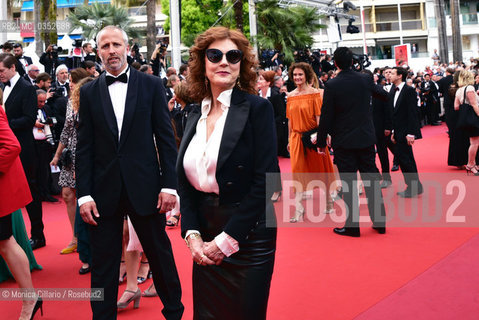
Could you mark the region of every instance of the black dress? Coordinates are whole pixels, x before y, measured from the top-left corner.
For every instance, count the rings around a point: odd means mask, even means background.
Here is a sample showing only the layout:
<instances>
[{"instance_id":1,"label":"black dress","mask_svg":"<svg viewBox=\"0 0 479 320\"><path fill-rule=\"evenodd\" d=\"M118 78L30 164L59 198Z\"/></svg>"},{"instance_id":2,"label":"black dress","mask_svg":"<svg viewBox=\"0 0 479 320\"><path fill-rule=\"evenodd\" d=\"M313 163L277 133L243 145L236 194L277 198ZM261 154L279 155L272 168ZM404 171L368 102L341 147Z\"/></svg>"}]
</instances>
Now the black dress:
<instances>
[{"instance_id":1,"label":"black dress","mask_svg":"<svg viewBox=\"0 0 479 320\"><path fill-rule=\"evenodd\" d=\"M447 162L449 166L455 166L459 167L467 164L468 160L469 136L463 131L456 128L458 116L458 111L454 111L454 102L455 96L451 94L450 90L453 81L452 76L447 76L439 81L439 90L442 94L444 98L445 119L448 130L449 139L448 156Z\"/></svg>"}]
</instances>

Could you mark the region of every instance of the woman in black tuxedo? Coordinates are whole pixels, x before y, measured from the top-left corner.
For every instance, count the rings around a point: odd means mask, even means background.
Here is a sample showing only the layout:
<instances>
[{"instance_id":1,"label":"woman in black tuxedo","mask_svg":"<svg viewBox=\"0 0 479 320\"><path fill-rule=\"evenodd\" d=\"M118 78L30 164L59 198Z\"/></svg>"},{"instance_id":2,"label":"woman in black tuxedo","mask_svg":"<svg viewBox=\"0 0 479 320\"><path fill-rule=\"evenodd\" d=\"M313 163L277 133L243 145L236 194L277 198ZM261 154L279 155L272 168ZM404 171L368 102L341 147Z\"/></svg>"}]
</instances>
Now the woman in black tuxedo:
<instances>
[{"instance_id":1,"label":"woman in black tuxedo","mask_svg":"<svg viewBox=\"0 0 479 320\"><path fill-rule=\"evenodd\" d=\"M201 101L201 109L190 113L179 152L177 168L182 217L182 232L194 260L193 277L194 319L265 319L271 279L274 265L276 238L274 209L270 200L274 186L266 185L266 173L277 171L276 144L273 110L269 101L255 95L256 74L254 68L257 62L250 44L242 33L222 27L213 27L197 37L190 53L188 82L196 101Z\"/></svg>"}]
</instances>

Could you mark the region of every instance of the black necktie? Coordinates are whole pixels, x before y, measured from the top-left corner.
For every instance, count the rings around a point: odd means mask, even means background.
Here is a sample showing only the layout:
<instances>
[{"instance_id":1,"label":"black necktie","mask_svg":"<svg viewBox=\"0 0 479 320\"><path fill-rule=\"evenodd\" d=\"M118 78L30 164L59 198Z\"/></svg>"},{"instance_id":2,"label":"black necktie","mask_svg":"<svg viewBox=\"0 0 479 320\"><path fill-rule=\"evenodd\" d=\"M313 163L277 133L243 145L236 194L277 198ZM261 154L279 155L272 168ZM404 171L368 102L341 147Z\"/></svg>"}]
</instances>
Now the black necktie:
<instances>
[{"instance_id":1,"label":"black necktie","mask_svg":"<svg viewBox=\"0 0 479 320\"><path fill-rule=\"evenodd\" d=\"M4 86L10 86L11 84L9 80L5 82L3 82Z\"/></svg>"},{"instance_id":2,"label":"black necktie","mask_svg":"<svg viewBox=\"0 0 479 320\"><path fill-rule=\"evenodd\" d=\"M400 90L398 86L397 88L396 86L395 91L399 91Z\"/></svg>"},{"instance_id":3,"label":"black necktie","mask_svg":"<svg viewBox=\"0 0 479 320\"><path fill-rule=\"evenodd\" d=\"M110 85L117 81L124 82L122 83L127 83L127 75L128 74L124 73L117 77L109 76L107 74L106 79L106 83L108 87Z\"/></svg>"}]
</instances>

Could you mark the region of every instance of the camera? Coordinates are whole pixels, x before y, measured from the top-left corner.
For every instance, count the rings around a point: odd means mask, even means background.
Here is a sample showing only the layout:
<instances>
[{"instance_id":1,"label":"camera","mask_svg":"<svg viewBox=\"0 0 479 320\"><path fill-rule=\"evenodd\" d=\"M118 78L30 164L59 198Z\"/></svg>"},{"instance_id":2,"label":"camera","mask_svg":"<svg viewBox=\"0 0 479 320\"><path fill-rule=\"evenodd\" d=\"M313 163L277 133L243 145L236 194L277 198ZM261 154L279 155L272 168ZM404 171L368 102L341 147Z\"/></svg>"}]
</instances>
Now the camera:
<instances>
[{"instance_id":1,"label":"camera","mask_svg":"<svg viewBox=\"0 0 479 320\"><path fill-rule=\"evenodd\" d=\"M81 39L76 39L72 42L72 46L76 48L80 48L82 45L83 40Z\"/></svg>"},{"instance_id":2,"label":"camera","mask_svg":"<svg viewBox=\"0 0 479 320\"><path fill-rule=\"evenodd\" d=\"M55 144L51 128L52 126L56 125L57 121L55 117L49 117L45 118L42 111L39 108L37 117L39 121L39 122L45 125L43 128L45 134L46 140L50 145L54 146Z\"/></svg>"},{"instance_id":3,"label":"camera","mask_svg":"<svg viewBox=\"0 0 479 320\"><path fill-rule=\"evenodd\" d=\"M63 51L63 48L56 45L52 45L52 52L57 52L57 54L60 50L60 52Z\"/></svg>"},{"instance_id":4,"label":"camera","mask_svg":"<svg viewBox=\"0 0 479 320\"><path fill-rule=\"evenodd\" d=\"M369 60L368 56L364 54L353 54L353 62L352 69L359 72L368 67L372 64L371 63Z\"/></svg>"}]
</instances>

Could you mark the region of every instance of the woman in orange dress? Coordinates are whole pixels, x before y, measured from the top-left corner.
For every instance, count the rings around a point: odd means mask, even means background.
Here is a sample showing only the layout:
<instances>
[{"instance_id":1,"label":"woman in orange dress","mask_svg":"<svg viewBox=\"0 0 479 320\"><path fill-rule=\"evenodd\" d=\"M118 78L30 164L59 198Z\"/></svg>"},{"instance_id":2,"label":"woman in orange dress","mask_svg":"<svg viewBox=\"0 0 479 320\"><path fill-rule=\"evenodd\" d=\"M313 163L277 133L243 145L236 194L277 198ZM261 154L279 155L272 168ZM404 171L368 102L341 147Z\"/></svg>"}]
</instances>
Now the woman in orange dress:
<instances>
[{"instance_id":1,"label":"woman in orange dress","mask_svg":"<svg viewBox=\"0 0 479 320\"><path fill-rule=\"evenodd\" d=\"M301 139L303 133L312 130L318 126L321 111L323 91L316 89L310 85L313 81L315 75L313 70L309 64L305 63L295 63L290 67L289 74L289 78L293 80L297 88L288 94L286 115L289 120L289 150L291 157L291 165L294 180L300 182L302 186L302 190L296 190L296 209L294 217L290 219L291 223L302 221L304 213L304 208L301 202L304 192L311 190L318 184L316 183L308 185L312 180L321 180L326 186L326 197L327 201L325 213L331 213L333 209L333 201L329 192L335 179L332 161L328 151L323 155L319 154L317 150L305 148ZM311 141L315 143L314 134Z\"/></svg>"}]
</instances>

